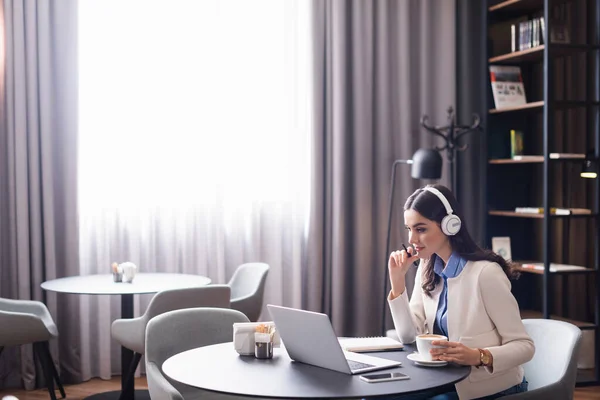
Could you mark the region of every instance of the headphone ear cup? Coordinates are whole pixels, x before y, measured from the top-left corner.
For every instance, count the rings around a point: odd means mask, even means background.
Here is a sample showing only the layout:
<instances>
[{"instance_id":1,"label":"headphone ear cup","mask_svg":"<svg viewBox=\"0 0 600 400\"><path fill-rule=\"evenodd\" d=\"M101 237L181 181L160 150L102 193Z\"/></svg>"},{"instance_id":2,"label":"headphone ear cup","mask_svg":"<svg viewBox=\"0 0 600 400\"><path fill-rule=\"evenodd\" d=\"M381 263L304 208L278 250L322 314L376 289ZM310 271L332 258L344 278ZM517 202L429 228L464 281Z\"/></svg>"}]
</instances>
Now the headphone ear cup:
<instances>
[{"instance_id":1,"label":"headphone ear cup","mask_svg":"<svg viewBox=\"0 0 600 400\"><path fill-rule=\"evenodd\" d=\"M441 225L442 231L445 235L450 236L454 236L460 231L462 223L460 219L457 215L449 214L442 219Z\"/></svg>"}]
</instances>

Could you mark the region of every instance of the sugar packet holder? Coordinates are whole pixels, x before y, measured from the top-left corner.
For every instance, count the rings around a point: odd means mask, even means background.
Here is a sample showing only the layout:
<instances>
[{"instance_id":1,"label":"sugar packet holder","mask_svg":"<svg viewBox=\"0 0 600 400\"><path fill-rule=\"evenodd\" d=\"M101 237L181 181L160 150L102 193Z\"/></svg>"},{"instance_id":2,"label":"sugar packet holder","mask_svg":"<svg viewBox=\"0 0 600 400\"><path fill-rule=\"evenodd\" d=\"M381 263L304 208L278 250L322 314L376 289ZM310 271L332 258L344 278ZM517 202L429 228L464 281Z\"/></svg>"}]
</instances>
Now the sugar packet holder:
<instances>
[{"instance_id":1,"label":"sugar packet holder","mask_svg":"<svg viewBox=\"0 0 600 400\"><path fill-rule=\"evenodd\" d=\"M235 350L241 355L255 355L255 337L256 329L259 325L274 326L274 322L263 322L233 323L233 341ZM273 336L273 347L278 348L281 344L281 340L278 331L276 330ZM270 334L262 334L268 336Z\"/></svg>"},{"instance_id":2,"label":"sugar packet holder","mask_svg":"<svg viewBox=\"0 0 600 400\"><path fill-rule=\"evenodd\" d=\"M254 336L255 338L255 350L254 354L256 358L261 359L269 359L273 357L273 341L274 334L270 333L260 332L255 332ZM268 327L265 329L274 329L274 327Z\"/></svg>"}]
</instances>

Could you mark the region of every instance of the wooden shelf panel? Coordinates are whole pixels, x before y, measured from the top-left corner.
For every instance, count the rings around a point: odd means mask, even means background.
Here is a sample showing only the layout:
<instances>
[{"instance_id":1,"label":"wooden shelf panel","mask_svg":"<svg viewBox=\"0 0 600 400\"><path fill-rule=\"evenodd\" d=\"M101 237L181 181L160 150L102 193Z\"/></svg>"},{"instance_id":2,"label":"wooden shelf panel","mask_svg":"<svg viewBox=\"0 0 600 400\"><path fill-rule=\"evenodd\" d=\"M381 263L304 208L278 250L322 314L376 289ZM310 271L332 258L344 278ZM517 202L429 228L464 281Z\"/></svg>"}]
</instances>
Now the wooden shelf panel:
<instances>
[{"instance_id":1,"label":"wooden shelf panel","mask_svg":"<svg viewBox=\"0 0 600 400\"><path fill-rule=\"evenodd\" d=\"M543 8L544 3L543 0L507 0L489 7L488 10L490 13L497 12L528 12L536 10Z\"/></svg>"},{"instance_id":2,"label":"wooden shelf panel","mask_svg":"<svg viewBox=\"0 0 600 400\"><path fill-rule=\"evenodd\" d=\"M494 216L524 218L543 219L545 214L541 213L525 213L506 210L488 210L488 215ZM595 213L571 213L573 214L561 215L551 214L550 216L551 218L580 217L595 217L598 215Z\"/></svg>"},{"instance_id":3,"label":"wooden shelf panel","mask_svg":"<svg viewBox=\"0 0 600 400\"><path fill-rule=\"evenodd\" d=\"M491 114L496 114L500 113L517 111L533 109L542 108L544 105L544 101L538 101L536 102L532 102L519 106L511 107L500 109L490 109L489 112Z\"/></svg>"},{"instance_id":4,"label":"wooden shelf panel","mask_svg":"<svg viewBox=\"0 0 600 400\"><path fill-rule=\"evenodd\" d=\"M488 7L489 15L492 23L502 19L511 18L525 14L530 14L534 12L542 12L544 5L544 0L505 0ZM555 5L566 2L568 0L554 0L552 4Z\"/></svg>"},{"instance_id":5,"label":"wooden shelf panel","mask_svg":"<svg viewBox=\"0 0 600 400\"><path fill-rule=\"evenodd\" d=\"M539 61L543 59L543 55L545 46L542 45L537 47L520 51L516 51L511 53L505 54L490 58L488 61L491 64L518 63L526 62L531 61Z\"/></svg>"},{"instance_id":6,"label":"wooden shelf panel","mask_svg":"<svg viewBox=\"0 0 600 400\"><path fill-rule=\"evenodd\" d=\"M550 271L550 273L554 275L571 274L591 274L599 272L595 269L589 268L584 268L586 269L577 270L555 271ZM529 273L539 275L543 275L544 271L542 270L529 268L525 268L518 266L514 269L523 273Z\"/></svg>"},{"instance_id":7,"label":"wooden shelf panel","mask_svg":"<svg viewBox=\"0 0 600 400\"><path fill-rule=\"evenodd\" d=\"M562 317L551 315L549 319L553 319L568 322L580 328L586 328L588 329L596 327L594 323L582 321L578 321L569 319ZM543 313L538 311L532 310L520 310L521 318L524 319L536 319L543 318Z\"/></svg>"},{"instance_id":8,"label":"wooden shelf panel","mask_svg":"<svg viewBox=\"0 0 600 400\"><path fill-rule=\"evenodd\" d=\"M512 217L523 218L535 218L540 219L544 218L544 214L526 213L519 213L512 211L508 211L492 210L488 212L488 214L494 216Z\"/></svg>"},{"instance_id":9,"label":"wooden shelf panel","mask_svg":"<svg viewBox=\"0 0 600 400\"><path fill-rule=\"evenodd\" d=\"M541 45L536 47L524 50L509 53L496 56L488 59L489 64L514 64L532 62L542 62L544 55L545 45ZM578 53L577 52L598 50L600 46L594 45L562 44L552 44L550 48L551 50L550 56L557 57L566 56Z\"/></svg>"},{"instance_id":10,"label":"wooden shelf panel","mask_svg":"<svg viewBox=\"0 0 600 400\"><path fill-rule=\"evenodd\" d=\"M523 158L509 159L492 159L488 160L488 164L513 164L536 163L543 163L545 158L543 155L533 155L529 156L523 156ZM585 154L569 153L550 153L548 159L551 161L580 161L585 159Z\"/></svg>"},{"instance_id":11,"label":"wooden shelf panel","mask_svg":"<svg viewBox=\"0 0 600 400\"><path fill-rule=\"evenodd\" d=\"M544 159L544 156L535 156L535 158L533 157L525 159L517 160L519 159L492 159L488 160L489 164L514 164L535 163L543 163Z\"/></svg>"},{"instance_id":12,"label":"wooden shelf panel","mask_svg":"<svg viewBox=\"0 0 600 400\"><path fill-rule=\"evenodd\" d=\"M544 101L537 101L535 102L530 102L523 105L513 107L509 107L501 109L490 109L488 114L497 114L501 113L528 110L533 110L542 109L544 106ZM553 101L555 108L560 109L583 107L600 106L600 102L596 101Z\"/></svg>"}]
</instances>

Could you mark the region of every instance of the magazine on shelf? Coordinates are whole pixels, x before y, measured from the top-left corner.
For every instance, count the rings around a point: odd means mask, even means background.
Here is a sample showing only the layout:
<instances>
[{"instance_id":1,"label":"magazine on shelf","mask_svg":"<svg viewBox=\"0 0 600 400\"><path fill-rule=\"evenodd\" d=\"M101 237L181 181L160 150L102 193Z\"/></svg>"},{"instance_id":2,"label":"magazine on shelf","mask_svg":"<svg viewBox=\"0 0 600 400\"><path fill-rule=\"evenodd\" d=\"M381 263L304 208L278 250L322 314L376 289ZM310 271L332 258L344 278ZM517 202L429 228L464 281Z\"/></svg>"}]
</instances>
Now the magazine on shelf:
<instances>
[{"instance_id":1,"label":"magazine on shelf","mask_svg":"<svg viewBox=\"0 0 600 400\"><path fill-rule=\"evenodd\" d=\"M520 67L516 66L501 66L493 65L489 67L490 71L490 77L494 101L496 109L500 109L514 107L527 104L524 86Z\"/></svg>"}]
</instances>

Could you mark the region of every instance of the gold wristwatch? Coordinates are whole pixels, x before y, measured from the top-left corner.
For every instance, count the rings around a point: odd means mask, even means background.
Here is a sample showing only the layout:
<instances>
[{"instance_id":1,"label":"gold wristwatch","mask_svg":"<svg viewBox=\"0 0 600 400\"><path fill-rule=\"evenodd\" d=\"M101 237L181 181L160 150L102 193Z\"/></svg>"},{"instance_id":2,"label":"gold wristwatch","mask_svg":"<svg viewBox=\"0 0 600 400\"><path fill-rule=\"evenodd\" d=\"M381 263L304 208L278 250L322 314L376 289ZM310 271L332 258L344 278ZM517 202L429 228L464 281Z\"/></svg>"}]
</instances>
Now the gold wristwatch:
<instances>
[{"instance_id":1,"label":"gold wristwatch","mask_svg":"<svg viewBox=\"0 0 600 400\"><path fill-rule=\"evenodd\" d=\"M491 358L490 354L483 350L484 349L479 348L480 358L480 366L489 366L491 362Z\"/></svg>"}]
</instances>

